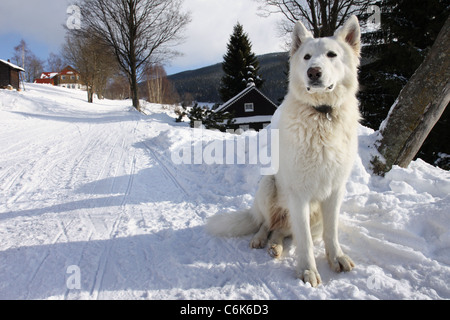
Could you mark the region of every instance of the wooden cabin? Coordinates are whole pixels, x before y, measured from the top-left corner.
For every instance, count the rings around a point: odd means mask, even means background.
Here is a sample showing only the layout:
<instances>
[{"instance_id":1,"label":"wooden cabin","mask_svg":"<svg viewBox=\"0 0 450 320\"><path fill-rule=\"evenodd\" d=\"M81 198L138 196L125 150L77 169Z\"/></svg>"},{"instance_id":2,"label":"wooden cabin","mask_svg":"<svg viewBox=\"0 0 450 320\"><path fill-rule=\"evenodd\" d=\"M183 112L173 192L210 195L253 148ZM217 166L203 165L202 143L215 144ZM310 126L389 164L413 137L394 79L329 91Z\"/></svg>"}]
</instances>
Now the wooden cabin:
<instances>
[{"instance_id":1,"label":"wooden cabin","mask_svg":"<svg viewBox=\"0 0 450 320\"><path fill-rule=\"evenodd\" d=\"M0 88L7 88L9 85L17 90L21 89L20 88L20 72L26 71L22 68L15 65L9 62L11 61L7 61L0 59Z\"/></svg>"},{"instance_id":2,"label":"wooden cabin","mask_svg":"<svg viewBox=\"0 0 450 320\"><path fill-rule=\"evenodd\" d=\"M270 124L272 116L276 110L278 106L269 99L254 86L249 86L237 95L216 109L216 112L221 111L234 112L234 119L235 121L230 129L241 129L246 130L253 129L258 131Z\"/></svg>"},{"instance_id":3,"label":"wooden cabin","mask_svg":"<svg viewBox=\"0 0 450 320\"><path fill-rule=\"evenodd\" d=\"M61 70L57 76L57 85L61 87L63 87L75 89L81 89L82 87L81 76L79 72L70 66L68 66Z\"/></svg>"}]
</instances>

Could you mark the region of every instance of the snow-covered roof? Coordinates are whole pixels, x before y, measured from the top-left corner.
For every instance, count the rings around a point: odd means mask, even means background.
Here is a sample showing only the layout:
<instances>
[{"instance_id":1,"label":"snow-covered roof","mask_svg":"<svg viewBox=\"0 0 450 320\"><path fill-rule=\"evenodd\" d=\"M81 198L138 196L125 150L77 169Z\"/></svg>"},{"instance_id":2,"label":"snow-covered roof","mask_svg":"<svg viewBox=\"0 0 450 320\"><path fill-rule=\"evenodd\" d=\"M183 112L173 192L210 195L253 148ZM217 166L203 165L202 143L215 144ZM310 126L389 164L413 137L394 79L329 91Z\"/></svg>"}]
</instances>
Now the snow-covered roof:
<instances>
[{"instance_id":1,"label":"snow-covered roof","mask_svg":"<svg viewBox=\"0 0 450 320\"><path fill-rule=\"evenodd\" d=\"M16 70L22 71L24 72L26 71L22 68L9 62L2 59L0 59L0 62L5 64Z\"/></svg>"},{"instance_id":2,"label":"snow-covered roof","mask_svg":"<svg viewBox=\"0 0 450 320\"><path fill-rule=\"evenodd\" d=\"M50 79L54 77L59 74L56 72L43 72L40 77L40 79Z\"/></svg>"},{"instance_id":3,"label":"snow-covered roof","mask_svg":"<svg viewBox=\"0 0 450 320\"><path fill-rule=\"evenodd\" d=\"M252 84L245 89L219 107L215 110L213 111L217 112L222 111L226 109L240 98L252 90L255 90L263 97L269 102L275 106L276 109L277 107L277 105L276 105Z\"/></svg>"}]
</instances>

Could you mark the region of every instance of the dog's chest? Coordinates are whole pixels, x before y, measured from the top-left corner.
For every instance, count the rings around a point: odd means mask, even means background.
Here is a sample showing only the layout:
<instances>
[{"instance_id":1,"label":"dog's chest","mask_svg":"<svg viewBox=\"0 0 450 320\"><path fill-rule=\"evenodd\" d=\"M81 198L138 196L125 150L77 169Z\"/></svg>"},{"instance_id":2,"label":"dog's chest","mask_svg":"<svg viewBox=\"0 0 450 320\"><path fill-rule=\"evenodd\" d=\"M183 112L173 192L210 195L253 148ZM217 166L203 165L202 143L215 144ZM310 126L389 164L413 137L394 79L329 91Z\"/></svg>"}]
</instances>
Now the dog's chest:
<instances>
[{"instance_id":1,"label":"dog's chest","mask_svg":"<svg viewBox=\"0 0 450 320\"><path fill-rule=\"evenodd\" d=\"M330 190L341 184L347 177L352 165L356 151L355 144L355 135L350 130L325 118L319 119L312 117L300 122L294 118L289 123L289 119L285 120L285 125L280 127L280 166L281 174L286 177L290 176L289 180L295 181L300 184L305 184L303 188L312 188L315 184L324 189Z\"/></svg>"},{"instance_id":2,"label":"dog's chest","mask_svg":"<svg viewBox=\"0 0 450 320\"><path fill-rule=\"evenodd\" d=\"M280 130L280 135L282 142L282 148L285 148L286 155L290 155L295 162L315 164L323 168L327 166L339 165L347 158L346 156L350 151L352 142L350 137L341 126L331 123L327 118L310 121L306 121L294 123ZM319 115L320 118L325 115Z\"/></svg>"}]
</instances>

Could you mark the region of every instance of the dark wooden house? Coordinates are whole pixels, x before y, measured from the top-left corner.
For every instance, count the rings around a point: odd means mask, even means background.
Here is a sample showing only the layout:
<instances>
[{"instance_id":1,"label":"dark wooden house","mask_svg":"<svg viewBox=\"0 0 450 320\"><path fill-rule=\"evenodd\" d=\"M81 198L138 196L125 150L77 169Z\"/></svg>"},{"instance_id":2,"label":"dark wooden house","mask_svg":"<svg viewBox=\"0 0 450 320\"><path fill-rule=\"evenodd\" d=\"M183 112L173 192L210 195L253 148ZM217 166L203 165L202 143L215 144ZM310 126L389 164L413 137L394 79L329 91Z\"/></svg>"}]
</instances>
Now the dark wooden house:
<instances>
[{"instance_id":1,"label":"dark wooden house","mask_svg":"<svg viewBox=\"0 0 450 320\"><path fill-rule=\"evenodd\" d=\"M6 88L10 85L11 86L17 90L19 90L20 86L20 80L19 73L25 71L24 69L13 64L8 61L10 60L7 61L0 59L0 88Z\"/></svg>"},{"instance_id":2,"label":"dark wooden house","mask_svg":"<svg viewBox=\"0 0 450 320\"><path fill-rule=\"evenodd\" d=\"M249 86L237 95L219 107L214 111L225 111L233 113L235 122L230 129L238 129L249 130L247 129L261 130L270 124L272 116L276 110L278 106L275 104L254 86Z\"/></svg>"}]
</instances>

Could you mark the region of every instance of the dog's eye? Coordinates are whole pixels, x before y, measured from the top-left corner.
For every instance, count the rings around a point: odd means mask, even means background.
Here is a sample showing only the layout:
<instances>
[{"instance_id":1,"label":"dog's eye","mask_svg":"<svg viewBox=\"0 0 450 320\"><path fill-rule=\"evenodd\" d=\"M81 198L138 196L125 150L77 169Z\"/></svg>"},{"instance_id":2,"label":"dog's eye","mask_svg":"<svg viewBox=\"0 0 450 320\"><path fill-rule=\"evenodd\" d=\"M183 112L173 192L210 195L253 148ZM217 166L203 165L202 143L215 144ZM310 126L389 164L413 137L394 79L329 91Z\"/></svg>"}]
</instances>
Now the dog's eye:
<instances>
[{"instance_id":1,"label":"dog's eye","mask_svg":"<svg viewBox=\"0 0 450 320\"><path fill-rule=\"evenodd\" d=\"M327 57L332 58L336 57L337 55L335 52L331 51L330 50L327 54Z\"/></svg>"},{"instance_id":2,"label":"dog's eye","mask_svg":"<svg viewBox=\"0 0 450 320\"><path fill-rule=\"evenodd\" d=\"M304 57L305 60L307 60L311 59L311 55L310 54L306 54Z\"/></svg>"}]
</instances>

